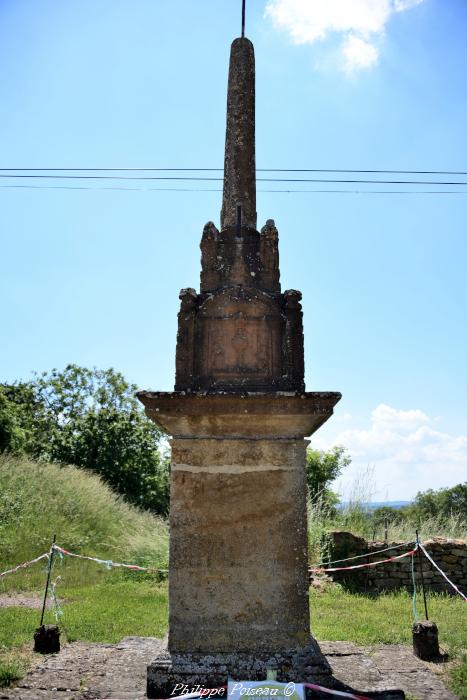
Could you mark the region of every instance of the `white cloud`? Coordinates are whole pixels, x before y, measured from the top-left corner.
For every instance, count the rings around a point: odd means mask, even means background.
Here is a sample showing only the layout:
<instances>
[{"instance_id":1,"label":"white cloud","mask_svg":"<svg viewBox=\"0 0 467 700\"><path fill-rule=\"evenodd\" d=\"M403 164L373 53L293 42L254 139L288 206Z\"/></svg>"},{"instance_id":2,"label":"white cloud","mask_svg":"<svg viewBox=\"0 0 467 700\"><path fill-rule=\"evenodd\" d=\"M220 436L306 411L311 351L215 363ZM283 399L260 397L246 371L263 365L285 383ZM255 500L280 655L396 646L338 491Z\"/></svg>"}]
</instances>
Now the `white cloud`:
<instances>
[{"instance_id":1,"label":"white cloud","mask_svg":"<svg viewBox=\"0 0 467 700\"><path fill-rule=\"evenodd\" d=\"M377 491L375 495L376 500L410 500L418 491L455 485L465 480L467 471L467 435L456 435L437 430L433 427L436 422L420 409L401 410L381 403L372 411L370 425L364 428L350 427L340 431L331 438L323 438L318 434L312 438L312 446L322 449L327 449L336 443L347 447L354 462L337 486L345 492L350 481L356 478L369 465L374 466L374 478Z\"/></svg>"},{"instance_id":2,"label":"white cloud","mask_svg":"<svg viewBox=\"0 0 467 700\"><path fill-rule=\"evenodd\" d=\"M376 64L378 60L378 50L373 44L353 34L349 34L344 41L342 47L342 52L344 59L344 66L346 71L352 71L359 68L368 68Z\"/></svg>"},{"instance_id":3,"label":"white cloud","mask_svg":"<svg viewBox=\"0 0 467 700\"><path fill-rule=\"evenodd\" d=\"M276 27L288 32L294 42L298 44L312 43L324 40L336 33L341 39L342 68L348 72L360 68L369 68L377 63L379 55L379 43L389 20L394 13L406 11L420 4L425 0L268 0L265 11L266 16L270 18Z\"/></svg>"},{"instance_id":4,"label":"white cloud","mask_svg":"<svg viewBox=\"0 0 467 700\"><path fill-rule=\"evenodd\" d=\"M419 426L430 422L430 418L425 413L419 409L405 410L399 410L384 404L380 404L372 413L372 422L376 429L383 426L405 430L410 430Z\"/></svg>"},{"instance_id":5,"label":"white cloud","mask_svg":"<svg viewBox=\"0 0 467 700\"><path fill-rule=\"evenodd\" d=\"M394 8L396 12L401 12L412 8L422 3L425 0L395 0L394 4Z\"/></svg>"}]
</instances>

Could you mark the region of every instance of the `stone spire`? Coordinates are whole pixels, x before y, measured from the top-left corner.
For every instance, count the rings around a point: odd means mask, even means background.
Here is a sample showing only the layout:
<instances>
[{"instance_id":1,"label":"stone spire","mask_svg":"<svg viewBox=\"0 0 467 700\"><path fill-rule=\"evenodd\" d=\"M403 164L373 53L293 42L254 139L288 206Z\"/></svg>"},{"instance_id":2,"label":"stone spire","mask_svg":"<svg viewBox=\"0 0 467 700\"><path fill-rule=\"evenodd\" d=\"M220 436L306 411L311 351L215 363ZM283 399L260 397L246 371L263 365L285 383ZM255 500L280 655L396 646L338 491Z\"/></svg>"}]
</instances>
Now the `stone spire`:
<instances>
[{"instance_id":1,"label":"stone spire","mask_svg":"<svg viewBox=\"0 0 467 700\"><path fill-rule=\"evenodd\" d=\"M307 682L310 678L325 686L334 685L330 667L310 633L306 495L306 437L315 432L330 416L341 394L334 392L305 392L301 293L292 289L281 293L277 228L271 218L259 232L256 227L255 148L255 85L253 45L243 36L245 0L242 3L242 36L232 43L228 86L224 189L220 232L211 221L204 228L201 243L201 290L181 289L177 339L175 392L138 392L148 416L172 438L170 524L169 628L167 646L147 668L147 698L171 698L177 683L214 688L227 685L228 678L264 679L272 665L280 682Z\"/></svg>"},{"instance_id":2,"label":"stone spire","mask_svg":"<svg viewBox=\"0 0 467 700\"><path fill-rule=\"evenodd\" d=\"M257 218L256 209L255 133L255 68L253 44L245 37L234 39L231 48L228 85L223 197L221 216L221 230L236 226L239 221L239 207L241 207L241 224L256 229Z\"/></svg>"}]
</instances>

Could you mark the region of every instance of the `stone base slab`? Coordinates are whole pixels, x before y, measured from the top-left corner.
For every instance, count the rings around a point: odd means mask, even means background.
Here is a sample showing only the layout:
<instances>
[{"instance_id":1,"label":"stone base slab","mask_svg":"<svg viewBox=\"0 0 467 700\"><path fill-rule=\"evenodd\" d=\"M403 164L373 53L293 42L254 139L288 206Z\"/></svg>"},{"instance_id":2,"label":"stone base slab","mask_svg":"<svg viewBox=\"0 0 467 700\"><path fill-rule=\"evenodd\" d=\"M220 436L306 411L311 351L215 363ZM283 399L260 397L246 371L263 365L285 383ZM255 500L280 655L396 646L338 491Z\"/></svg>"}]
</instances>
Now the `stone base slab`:
<instances>
[{"instance_id":1,"label":"stone base slab","mask_svg":"<svg viewBox=\"0 0 467 700\"><path fill-rule=\"evenodd\" d=\"M293 681L298 682L312 681L330 688L335 684L330 666L313 639L306 647L278 652L251 654L243 652L232 653L198 654L191 653L175 654L165 650L147 667L147 698L167 698L173 695L178 695L180 688L174 693L174 689L177 684L184 684L191 688L197 686L205 688L216 688L226 685L229 678L236 680L265 680L269 669L277 670L277 680L283 682Z\"/></svg>"}]
</instances>

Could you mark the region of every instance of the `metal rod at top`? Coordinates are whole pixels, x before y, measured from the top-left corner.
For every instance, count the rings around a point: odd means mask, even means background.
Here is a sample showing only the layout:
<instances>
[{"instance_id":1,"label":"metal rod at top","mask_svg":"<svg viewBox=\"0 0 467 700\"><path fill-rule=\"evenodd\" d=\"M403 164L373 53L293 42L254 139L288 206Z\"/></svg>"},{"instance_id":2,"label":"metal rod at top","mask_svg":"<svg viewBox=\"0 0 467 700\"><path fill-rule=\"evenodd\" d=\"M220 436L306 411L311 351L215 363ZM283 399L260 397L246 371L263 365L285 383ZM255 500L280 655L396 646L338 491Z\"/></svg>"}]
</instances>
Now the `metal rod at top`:
<instances>
[{"instance_id":1,"label":"metal rod at top","mask_svg":"<svg viewBox=\"0 0 467 700\"><path fill-rule=\"evenodd\" d=\"M245 34L245 8L246 0L242 0L242 28L241 37L244 38Z\"/></svg>"},{"instance_id":2,"label":"metal rod at top","mask_svg":"<svg viewBox=\"0 0 467 700\"><path fill-rule=\"evenodd\" d=\"M427 621L429 620L427 604L425 586L423 571L423 567L420 547L419 544L420 540L419 539L418 528L416 531L416 542L418 553L419 564L420 572L420 576L422 587L423 596L425 612L425 616Z\"/></svg>"},{"instance_id":3,"label":"metal rod at top","mask_svg":"<svg viewBox=\"0 0 467 700\"><path fill-rule=\"evenodd\" d=\"M47 578L45 591L44 596L41 616L40 625L42 628L44 617L46 604L51 575L53 564L55 550L56 534L54 534L53 541L50 549L48 566L47 573Z\"/></svg>"}]
</instances>

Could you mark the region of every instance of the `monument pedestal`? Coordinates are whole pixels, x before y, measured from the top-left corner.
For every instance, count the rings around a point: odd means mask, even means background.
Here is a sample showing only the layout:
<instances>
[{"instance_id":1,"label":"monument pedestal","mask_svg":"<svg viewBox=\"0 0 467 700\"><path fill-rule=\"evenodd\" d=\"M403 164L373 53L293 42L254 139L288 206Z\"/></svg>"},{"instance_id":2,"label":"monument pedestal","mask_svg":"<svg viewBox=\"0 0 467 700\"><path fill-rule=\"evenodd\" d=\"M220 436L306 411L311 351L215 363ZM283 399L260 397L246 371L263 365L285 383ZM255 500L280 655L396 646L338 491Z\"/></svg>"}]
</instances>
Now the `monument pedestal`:
<instances>
[{"instance_id":1,"label":"monument pedestal","mask_svg":"<svg viewBox=\"0 0 467 700\"><path fill-rule=\"evenodd\" d=\"M174 690L179 683L195 689L197 685L206 688L217 688L227 685L228 679L239 680L266 680L268 670L273 669L277 671L277 680L281 682L299 682L312 681L329 688L335 685L328 662L322 654L316 641L310 639L309 643L302 647L275 652L254 654L245 652L201 654L197 653L181 654L167 652L162 654L147 667L147 698L167 698L181 693Z\"/></svg>"},{"instance_id":2,"label":"monument pedestal","mask_svg":"<svg viewBox=\"0 0 467 700\"><path fill-rule=\"evenodd\" d=\"M305 454L305 439L329 418L341 394L335 392L219 393L164 393L140 392L138 396L145 406L148 416L172 437L168 652L148 667L148 697L169 696L176 683L214 687L226 683L228 677L242 679L263 679L268 668L278 669L278 680L302 681L330 677L329 666L310 635L309 626Z\"/></svg>"}]
</instances>

